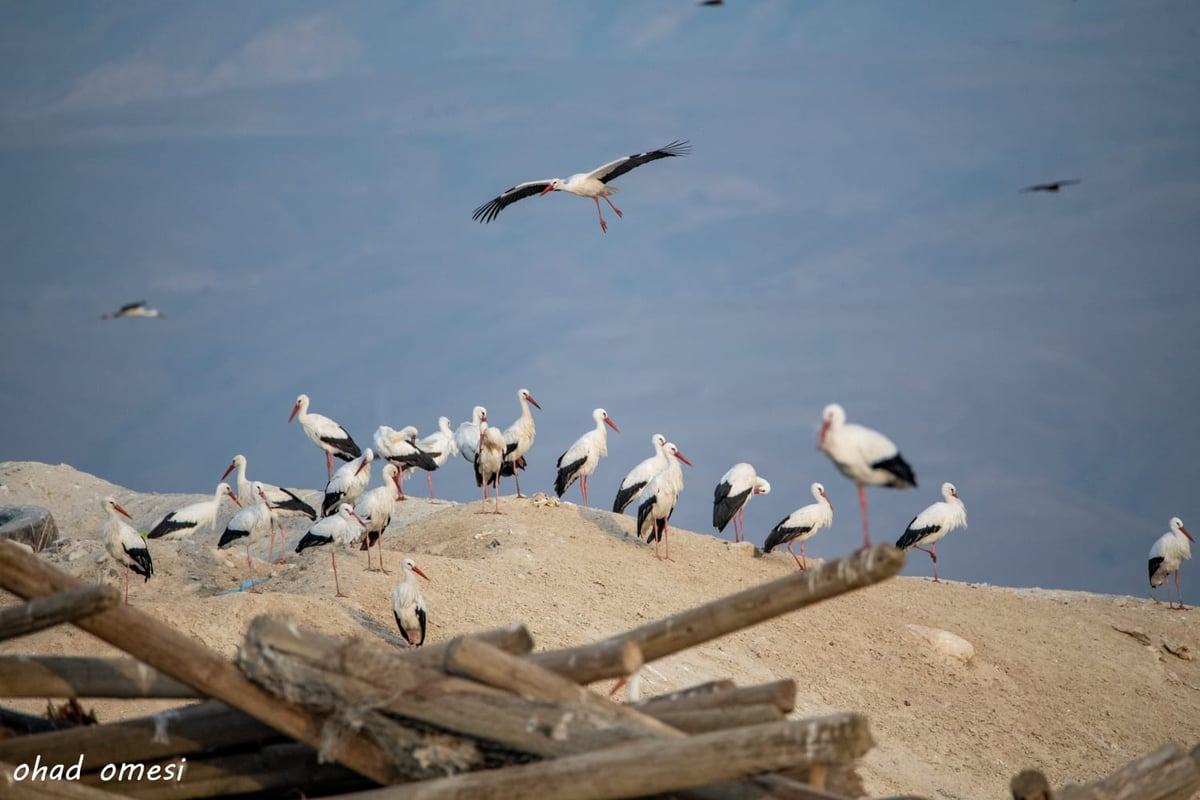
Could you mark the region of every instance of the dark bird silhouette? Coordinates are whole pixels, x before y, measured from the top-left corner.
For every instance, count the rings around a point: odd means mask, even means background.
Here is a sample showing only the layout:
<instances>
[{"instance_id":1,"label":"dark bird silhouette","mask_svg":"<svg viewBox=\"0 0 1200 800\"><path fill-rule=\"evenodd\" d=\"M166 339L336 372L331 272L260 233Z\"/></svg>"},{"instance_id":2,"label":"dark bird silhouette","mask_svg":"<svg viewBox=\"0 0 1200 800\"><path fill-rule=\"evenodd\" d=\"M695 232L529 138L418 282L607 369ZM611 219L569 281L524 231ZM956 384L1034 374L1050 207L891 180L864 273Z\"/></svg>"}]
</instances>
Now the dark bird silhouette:
<instances>
[{"instance_id":1,"label":"dark bird silhouette","mask_svg":"<svg viewBox=\"0 0 1200 800\"><path fill-rule=\"evenodd\" d=\"M1019 191L1023 193L1028 192L1041 192L1058 193L1062 187L1080 184L1082 180L1076 179L1068 179L1045 183L1037 184L1025 187Z\"/></svg>"},{"instance_id":2,"label":"dark bird silhouette","mask_svg":"<svg viewBox=\"0 0 1200 800\"><path fill-rule=\"evenodd\" d=\"M702 0L697 5L704 6L720 6L724 5L724 0Z\"/></svg>"}]
</instances>

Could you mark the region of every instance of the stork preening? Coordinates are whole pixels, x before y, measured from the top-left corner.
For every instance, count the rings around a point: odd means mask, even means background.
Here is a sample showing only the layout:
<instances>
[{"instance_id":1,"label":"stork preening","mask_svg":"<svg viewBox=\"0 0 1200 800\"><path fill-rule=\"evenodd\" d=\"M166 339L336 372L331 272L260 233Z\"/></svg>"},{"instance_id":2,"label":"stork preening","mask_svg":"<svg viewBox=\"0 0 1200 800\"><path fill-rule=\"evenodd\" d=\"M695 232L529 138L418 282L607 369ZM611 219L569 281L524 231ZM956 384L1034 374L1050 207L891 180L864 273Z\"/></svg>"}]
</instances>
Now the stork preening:
<instances>
[{"instance_id":1,"label":"stork preening","mask_svg":"<svg viewBox=\"0 0 1200 800\"><path fill-rule=\"evenodd\" d=\"M353 505L369 484L371 476L371 464L374 458L374 451L368 447L361 456L339 467L326 485L322 505L322 517L328 517L343 503Z\"/></svg>"},{"instance_id":2,"label":"stork preening","mask_svg":"<svg viewBox=\"0 0 1200 800\"><path fill-rule=\"evenodd\" d=\"M610 185L611 181L644 164L660 159L687 155L692 150L687 140L677 140L662 148L632 155L617 159L586 173L576 173L565 180L558 178L529 181L515 185L475 210L472 219L489 224L507 206L519 200L536 195L543 195L555 191L563 191L579 196L594 199L602 232L607 232L607 225L601 210L599 199L603 197L618 217L623 217L622 213L609 198L618 189Z\"/></svg>"},{"instance_id":3,"label":"stork preening","mask_svg":"<svg viewBox=\"0 0 1200 800\"><path fill-rule=\"evenodd\" d=\"M526 388L520 388L516 394L522 411L517 420L502 432L505 444L504 465L510 468L516 484L516 494L518 498L524 497L520 490L518 473L525 465L524 455L529 451L535 439L536 427L529 405L542 409Z\"/></svg>"},{"instance_id":4,"label":"stork preening","mask_svg":"<svg viewBox=\"0 0 1200 800\"><path fill-rule=\"evenodd\" d=\"M588 480L602 457L607 456L607 435L606 426L619 433L619 430L603 408L597 408L592 412L596 427L582 435L556 461L557 473L555 483L555 490L558 497L562 496L576 480L580 481L582 499L584 507L588 507Z\"/></svg>"},{"instance_id":5,"label":"stork preening","mask_svg":"<svg viewBox=\"0 0 1200 800\"><path fill-rule=\"evenodd\" d=\"M365 524L360 549L368 552L368 570L371 570L370 547L377 544L381 572L387 574L383 561L383 552L382 541L383 533L390 523L395 502L403 498L403 493L400 483L400 469L393 463L389 462L383 468L383 485L364 492L355 506L354 511Z\"/></svg>"},{"instance_id":6,"label":"stork preening","mask_svg":"<svg viewBox=\"0 0 1200 800\"><path fill-rule=\"evenodd\" d=\"M1174 610L1185 610L1179 583L1179 569L1183 560L1191 559L1190 543L1194 541L1179 517L1173 517L1170 521L1170 530L1156 541L1149 552L1149 572L1150 586L1154 588L1168 581L1170 574L1174 572L1176 589L1179 599L1179 607L1174 606L1171 600L1169 582L1167 588L1168 608Z\"/></svg>"},{"instance_id":7,"label":"stork preening","mask_svg":"<svg viewBox=\"0 0 1200 800\"><path fill-rule=\"evenodd\" d=\"M100 319L133 318L165 318L165 314L157 309L148 308L145 301L136 301L122 306L115 312L102 314Z\"/></svg>"},{"instance_id":8,"label":"stork preening","mask_svg":"<svg viewBox=\"0 0 1200 800\"><path fill-rule=\"evenodd\" d=\"M361 456L361 450L344 427L324 415L309 412L310 399L306 394L299 394L288 419L288 423L297 418L305 435L326 454L327 478L332 478L334 469L333 464L334 457L344 461L350 461Z\"/></svg>"},{"instance_id":9,"label":"stork preening","mask_svg":"<svg viewBox=\"0 0 1200 800\"><path fill-rule=\"evenodd\" d=\"M439 427L437 431L416 441L417 447L428 455L432 461L433 469L425 468L430 499L435 499L434 491L432 483L432 472L443 467L450 457L458 453L455 437L448 417L442 416L438 420Z\"/></svg>"},{"instance_id":10,"label":"stork preening","mask_svg":"<svg viewBox=\"0 0 1200 800\"><path fill-rule=\"evenodd\" d=\"M253 505L257 500L254 484L259 484L276 517L289 517L302 516L315 521L318 515L315 509L299 497L293 490L281 488L261 481L251 482L246 475L246 456L237 453L220 479L226 478L236 469L237 503L244 508Z\"/></svg>"},{"instance_id":11,"label":"stork preening","mask_svg":"<svg viewBox=\"0 0 1200 800\"><path fill-rule=\"evenodd\" d=\"M230 486L222 481L217 486L213 497L207 500L191 504L171 512L164 516L147 535L148 539L169 538L181 538L192 535L201 528L207 526L215 531L216 520L223 496L228 496L236 505L240 506L237 496L233 494Z\"/></svg>"},{"instance_id":12,"label":"stork preening","mask_svg":"<svg viewBox=\"0 0 1200 800\"><path fill-rule=\"evenodd\" d=\"M499 514L499 480L505 461L506 445L503 434L500 430L489 425L485 419L480 424L480 432L477 444L474 468L476 483L483 489L483 503L485 504L490 488L494 495L494 508L492 513ZM484 513L481 505L480 513Z\"/></svg>"},{"instance_id":13,"label":"stork preening","mask_svg":"<svg viewBox=\"0 0 1200 800\"><path fill-rule=\"evenodd\" d=\"M153 563L146 542L136 530L121 518L132 519L131 515L111 497L105 497L101 504L107 516L102 531L105 547L110 557L124 568L125 578L125 601L128 605L129 573L132 571L144 577L144 583L154 574Z\"/></svg>"},{"instance_id":14,"label":"stork preening","mask_svg":"<svg viewBox=\"0 0 1200 800\"><path fill-rule=\"evenodd\" d=\"M358 540L364 532L366 525L358 516L348 502L341 502L335 514L323 518L313 525L307 533L300 540L295 550L297 554L310 547L334 544L330 551L336 590L335 597L346 597L341 591L336 564L336 555L337 549Z\"/></svg>"},{"instance_id":15,"label":"stork preening","mask_svg":"<svg viewBox=\"0 0 1200 800\"><path fill-rule=\"evenodd\" d=\"M429 581L428 576L419 568L411 558L405 558L403 564L403 579L394 589L392 595L392 610L401 635L410 647L420 647L426 638L427 616L426 605L417 580L417 576Z\"/></svg>"},{"instance_id":16,"label":"stork preening","mask_svg":"<svg viewBox=\"0 0 1200 800\"><path fill-rule=\"evenodd\" d=\"M854 482L858 491L863 527L864 549L870 547L867 504L865 486L881 486L900 489L917 487L916 475L891 440L878 431L856 424L847 424L844 408L835 403L825 407L819 436L818 449L825 452L842 474Z\"/></svg>"},{"instance_id":17,"label":"stork preening","mask_svg":"<svg viewBox=\"0 0 1200 800\"><path fill-rule=\"evenodd\" d=\"M646 486L654 476L666 468L669 462L664 450L667 439L661 434L652 434L651 440L655 453L635 466L621 482L612 508L613 513L621 514Z\"/></svg>"},{"instance_id":18,"label":"stork preening","mask_svg":"<svg viewBox=\"0 0 1200 800\"><path fill-rule=\"evenodd\" d=\"M474 406L471 420L461 423L455 431L454 440L459 453L467 462L473 465L478 448L481 423L487 420L487 409L482 406Z\"/></svg>"},{"instance_id":19,"label":"stork preening","mask_svg":"<svg viewBox=\"0 0 1200 800\"><path fill-rule=\"evenodd\" d=\"M217 544L218 549L224 549L240 539L245 539L246 559L252 592L258 592L253 586L253 569L249 551L251 538L258 535L264 525L268 527L271 533L271 546L268 552L269 561L273 548L276 520L262 484L254 481L253 492L256 498L254 504L246 505L230 519Z\"/></svg>"},{"instance_id":20,"label":"stork preening","mask_svg":"<svg viewBox=\"0 0 1200 800\"><path fill-rule=\"evenodd\" d=\"M691 466L691 462L681 454L675 444L667 441L663 446L667 465L649 481L642 493L643 499L637 510L637 532L640 539L644 536L655 544L655 558L670 560L669 551L669 521L684 486L682 469L678 462L682 462ZM659 556L659 542L665 543L665 556Z\"/></svg>"},{"instance_id":21,"label":"stork preening","mask_svg":"<svg viewBox=\"0 0 1200 800\"><path fill-rule=\"evenodd\" d=\"M912 520L896 544L897 548L905 549L913 547L929 554L932 560L934 582L939 582L937 568L936 543L952 530L967 526L967 517L964 504L958 496L956 488L952 483L944 482L941 489L944 500L931 505L925 509ZM928 549L921 545L929 545Z\"/></svg>"},{"instance_id":22,"label":"stork preening","mask_svg":"<svg viewBox=\"0 0 1200 800\"><path fill-rule=\"evenodd\" d=\"M775 526L765 540L763 549L765 553L769 553L775 548L785 543L800 570L806 570L805 542L812 537L822 528L832 526L833 509L822 484L814 481L809 488L816 502L797 509ZM801 553L798 559L792 548L795 542L800 542Z\"/></svg>"},{"instance_id":23,"label":"stork preening","mask_svg":"<svg viewBox=\"0 0 1200 800\"><path fill-rule=\"evenodd\" d=\"M431 455L423 451L416 442L418 430L415 426L407 426L399 430L395 430L385 425L380 425L374 435L374 442L381 456L400 468L402 478L414 469L432 470L437 468L436 462ZM400 500L407 500L401 488Z\"/></svg>"},{"instance_id":24,"label":"stork preening","mask_svg":"<svg viewBox=\"0 0 1200 800\"><path fill-rule=\"evenodd\" d=\"M744 507L752 495L769 494L771 487L768 481L758 476L753 466L745 462L738 462L723 475L714 491L713 524L720 533L732 519L734 526L735 542L744 541Z\"/></svg>"}]
</instances>

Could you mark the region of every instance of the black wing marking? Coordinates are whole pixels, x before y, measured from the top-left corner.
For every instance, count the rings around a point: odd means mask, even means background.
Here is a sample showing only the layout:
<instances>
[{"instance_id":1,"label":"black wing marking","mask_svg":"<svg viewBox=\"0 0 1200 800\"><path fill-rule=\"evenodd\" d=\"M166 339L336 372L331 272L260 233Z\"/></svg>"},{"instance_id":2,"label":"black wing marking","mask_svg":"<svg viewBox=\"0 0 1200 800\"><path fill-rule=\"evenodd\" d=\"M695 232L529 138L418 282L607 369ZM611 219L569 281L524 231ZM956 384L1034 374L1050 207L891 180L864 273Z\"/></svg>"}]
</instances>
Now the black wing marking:
<instances>
[{"instance_id":1,"label":"black wing marking","mask_svg":"<svg viewBox=\"0 0 1200 800\"><path fill-rule=\"evenodd\" d=\"M555 489L557 496L561 497L574 482L578 477L578 471L585 462L587 458L580 458L575 461L565 465L561 465L561 456L559 460L560 465L555 482Z\"/></svg>"},{"instance_id":2,"label":"black wing marking","mask_svg":"<svg viewBox=\"0 0 1200 800\"><path fill-rule=\"evenodd\" d=\"M619 489L613 504L613 512L618 514L622 513L638 494L647 485L648 481L641 481Z\"/></svg>"},{"instance_id":3,"label":"black wing marking","mask_svg":"<svg viewBox=\"0 0 1200 800\"><path fill-rule=\"evenodd\" d=\"M180 522L175 519L175 512L172 512L167 515L147 534L147 538L156 539L180 530L193 529L196 527L193 521Z\"/></svg>"},{"instance_id":4,"label":"black wing marking","mask_svg":"<svg viewBox=\"0 0 1200 800\"><path fill-rule=\"evenodd\" d=\"M631 155L623 160L618 161L605 175L597 177L602 183L607 183L646 163L668 157L684 156L691 152L690 143L686 140L677 140L664 147L653 151Z\"/></svg>"},{"instance_id":5,"label":"black wing marking","mask_svg":"<svg viewBox=\"0 0 1200 800\"><path fill-rule=\"evenodd\" d=\"M764 543L763 550L765 553L769 553L776 547L786 544L799 536L812 530L814 526L783 527L789 517L785 517L770 533Z\"/></svg>"},{"instance_id":6,"label":"black wing marking","mask_svg":"<svg viewBox=\"0 0 1200 800\"><path fill-rule=\"evenodd\" d=\"M129 303L122 306L117 313L118 315L126 313L146 306L146 301L143 300Z\"/></svg>"},{"instance_id":7,"label":"black wing marking","mask_svg":"<svg viewBox=\"0 0 1200 800\"><path fill-rule=\"evenodd\" d=\"M316 510L304 501L290 489L282 488L278 490L287 495L291 499L278 503L270 503L273 510L298 513L310 519L315 521L317 517Z\"/></svg>"},{"instance_id":8,"label":"black wing marking","mask_svg":"<svg viewBox=\"0 0 1200 800\"><path fill-rule=\"evenodd\" d=\"M420 639L414 645L420 647L424 643L426 635L426 623L427 617L425 609L419 605L416 611L419 620L420 630Z\"/></svg>"},{"instance_id":9,"label":"black wing marking","mask_svg":"<svg viewBox=\"0 0 1200 800\"><path fill-rule=\"evenodd\" d=\"M1068 179L1045 183L1037 184L1022 188L1019 192L1048 192L1057 193L1062 187L1080 184L1081 179Z\"/></svg>"},{"instance_id":10,"label":"black wing marking","mask_svg":"<svg viewBox=\"0 0 1200 800\"><path fill-rule=\"evenodd\" d=\"M917 480L911 467L904 459L899 452L890 458L873 463L871 468L882 470L891 474L894 478L886 485L893 488L917 487Z\"/></svg>"},{"instance_id":11,"label":"black wing marking","mask_svg":"<svg viewBox=\"0 0 1200 800\"><path fill-rule=\"evenodd\" d=\"M479 207L473 212L472 219L485 224L494 220L503 209L517 201L540 193L551 184L549 180L522 183L510 188L495 198Z\"/></svg>"},{"instance_id":12,"label":"black wing marking","mask_svg":"<svg viewBox=\"0 0 1200 800\"><path fill-rule=\"evenodd\" d=\"M238 539L249 535L249 531L245 530L240 530L227 527L218 541L218 549L223 549Z\"/></svg>"},{"instance_id":13,"label":"black wing marking","mask_svg":"<svg viewBox=\"0 0 1200 800\"><path fill-rule=\"evenodd\" d=\"M333 537L316 534L310 531L305 534L298 543L295 552L298 554L309 547L326 545L333 543Z\"/></svg>"},{"instance_id":14,"label":"black wing marking","mask_svg":"<svg viewBox=\"0 0 1200 800\"><path fill-rule=\"evenodd\" d=\"M330 446L336 448L332 454L335 457L348 462L360 457L362 454L359 447L348 434L344 438L340 437L322 437L321 441Z\"/></svg>"},{"instance_id":15,"label":"black wing marking","mask_svg":"<svg viewBox=\"0 0 1200 800\"><path fill-rule=\"evenodd\" d=\"M139 575L143 575L147 582L154 572L152 560L148 549L144 547L138 547L131 549L124 546L125 553L132 559L134 563L129 565L132 570Z\"/></svg>"},{"instance_id":16,"label":"black wing marking","mask_svg":"<svg viewBox=\"0 0 1200 800\"><path fill-rule=\"evenodd\" d=\"M735 495L730 495L729 492L732 487L729 483L724 482L719 484L714 493L713 524L721 533L734 515L744 504L750 495L752 489L748 489Z\"/></svg>"},{"instance_id":17,"label":"black wing marking","mask_svg":"<svg viewBox=\"0 0 1200 800\"><path fill-rule=\"evenodd\" d=\"M916 516L897 542L895 546L903 550L917 544L926 537L936 533L942 529L942 525L931 525L920 528L913 528L912 525L916 520Z\"/></svg>"},{"instance_id":18,"label":"black wing marking","mask_svg":"<svg viewBox=\"0 0 1200 800\"><path fill-rule=\"evenodd\" d=\"M1149 575L1151 587L1155 587L1163 582L1161 580L1158 585L1154 583L1154 579L1157 571L1165 559L1162 557L1157 557L1149 559Z\"/></svg>"}]
</instances>

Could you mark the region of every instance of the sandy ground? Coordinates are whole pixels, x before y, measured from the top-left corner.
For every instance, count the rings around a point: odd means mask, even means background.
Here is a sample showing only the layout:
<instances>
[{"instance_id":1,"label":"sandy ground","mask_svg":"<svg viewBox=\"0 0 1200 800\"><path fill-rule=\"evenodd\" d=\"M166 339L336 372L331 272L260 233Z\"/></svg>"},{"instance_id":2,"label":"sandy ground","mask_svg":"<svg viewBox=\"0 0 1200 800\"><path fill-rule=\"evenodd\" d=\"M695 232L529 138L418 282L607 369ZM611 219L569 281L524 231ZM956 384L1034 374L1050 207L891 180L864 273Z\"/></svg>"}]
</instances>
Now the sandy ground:
<instances>
[{"instance_id":1,"label":"sandy ground","mask_svg":"<svg viewBox=\"0 0 1200 800\"><path fill-rule=\"evenodd\" d=\"M1151 599L896 578L654 663L644 670L646 696L725 676L745 685L790 676L799 684L797 716L852 709L868 714L877 744L860 769L870 794L915 793L934 798L1007 797L1008 780L1023 767L1041 767L1055 784L1095 779L1169 740L1192 746L1200 740L1200 639L1200 611L1171 612ZM588 642L786 574L796 568L787 553L749 558L722 539L680 530L671 535L673 562L657 562L650 548L631 537L634 519L564 503L555 507L504 496L500 516L479 514L479 503L461 505L414 498L398 505L384 540L389 568L409 554L433 580L422 586L429 606L431 641L511 622L526 623L540 649ZM366 572L365 553L338 552L344 599L335 599L328 547L289 554L286 566L265 564L266 539L252 543L257 578L270 575L262 594L227 593L247 577L244 547L216 551L216 533L202 530L189 540L150 542L156 576L133 584L130 602L231 657L250 619L264 612L289 614L332 634L370 633L401 646L390 610L390 593L399 573ZM123 577L102 547L100 498L111 494L130 511L141 530L148 530L164 513L205 496L140 494L63 465L0 462L0 504L30 503L50 508L63 537L70 540L43 557L86 581L119 584ZM107 655L115 651L87 634L65 626L0 645L0 654ZM939 651L910 625L950 631L972 643L976 655L967 663ZM173 703L113 700L92 703L102 721L151 713ZM307 526L293 519L287 540L294 545ZM45 702L23 701L10 704L27 712L43 710ZM235 508L226 501L217 523L222 527ZM1146 634L1148 646L1117 628Z\"/></svg>"}]
</instances>

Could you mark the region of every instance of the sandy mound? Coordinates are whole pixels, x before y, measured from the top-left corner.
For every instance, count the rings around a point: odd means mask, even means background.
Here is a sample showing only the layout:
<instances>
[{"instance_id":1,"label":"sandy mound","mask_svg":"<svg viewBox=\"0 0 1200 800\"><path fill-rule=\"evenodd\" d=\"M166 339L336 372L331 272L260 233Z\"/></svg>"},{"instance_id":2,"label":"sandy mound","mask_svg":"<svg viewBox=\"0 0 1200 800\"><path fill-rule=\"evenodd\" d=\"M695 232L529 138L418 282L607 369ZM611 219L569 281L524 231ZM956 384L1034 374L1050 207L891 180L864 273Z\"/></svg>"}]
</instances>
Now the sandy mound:
<instances>
[{"instance_id":1,"label":"sandy mound","mask_svg":"<svg viewBox=\"0 0 1200 800\"><path fill-rule=\"evenodd\" d=\"M1164 640L1185 656L1200 652L1199 611L1176 613L1148 599L1056 591L1022 590L901 577L657 662L645 669L646 695L727 676L744 685L791 676L799 684L797 717L844 709L868 713L877 744L861 770L871 794L910 792L941 798L1006 797L1008 780L1023 767L1043 768L1055 783L1093 780L1170 739L1192 746L1200 739L1200 662L1172 655L1162 646ZM540 649L584 643L780 576L795 568L787 553L755 558L742 556L724 540L680 530L671 533L673 563L655 562L651 549L632 538L633 518L564 503L555 507L504 496L500 515L479 514L479 503L464 505L415 499L399 504L384 540L390 576L366 571L365 553L338 552L344 599L335 599L328 547L290 553L305 528L304 520L289 520L287 565L265 564L266 540L251 543L256 578L268 577L263 594L227 593L247 577L244 547L217 552L212 531L178 542L151 541L156 573L150 583L134 582L130 602L231 657L250 619L263 612L286 613L331 633L368 632L401 646L388 605L400 560L409 553L433 580L423 587L430 609L430 640L516 621L526 623ZM99 498L111 493L146 531L166 512L204 496L138 494L64 465L0 462L0 504L30 503L50 508L67 541L43 557L85 581L118 583L123 577L103 552ZM63 627L0 645L0 653L104 655L112 650L78 630ZM155 711L171 702L100 701L93 704L103 721ZM13 703L22 710L39 711L44 703ZM1150 646L1116 629L1143 632ZM221 527L235 509L226 503L218 522Z\"/></svg>"}]
</instances>

